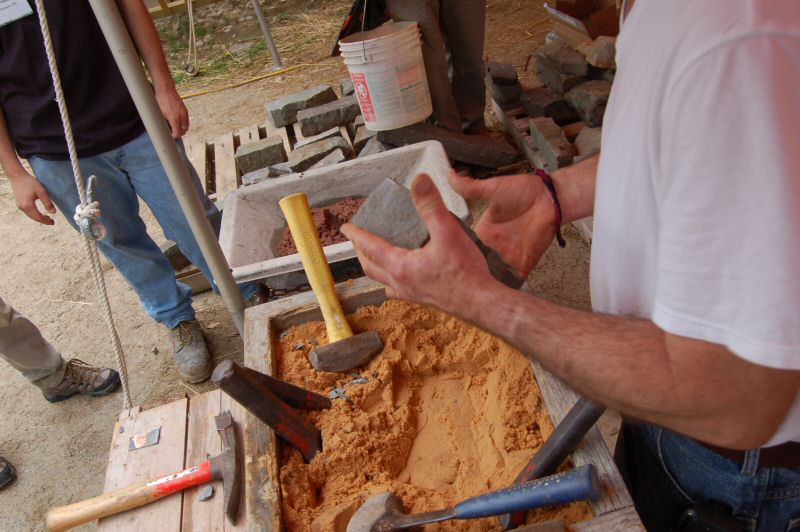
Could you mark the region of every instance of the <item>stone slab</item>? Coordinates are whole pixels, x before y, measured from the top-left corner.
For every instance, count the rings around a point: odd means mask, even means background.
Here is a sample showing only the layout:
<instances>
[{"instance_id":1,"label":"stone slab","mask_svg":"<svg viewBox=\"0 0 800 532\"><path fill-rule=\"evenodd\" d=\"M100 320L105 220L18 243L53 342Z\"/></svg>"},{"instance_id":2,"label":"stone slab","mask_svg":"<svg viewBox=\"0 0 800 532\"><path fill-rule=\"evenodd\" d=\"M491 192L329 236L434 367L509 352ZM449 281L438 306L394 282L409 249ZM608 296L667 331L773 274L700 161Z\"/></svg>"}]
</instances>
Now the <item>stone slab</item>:
<instances>
[{"instance_id":1,"label":"stone slab","mask_svg":"<svg viewBox=\"0 0 800 532\"><path fill-rule=\"evenodd\" d=\"M547 87L559 94L563 94L568 91L577 86L588 81L588 78L581 76L576 76L559 72L557 67L537 64L536 73L538 79Z\"/></svg>"},{"instance_id":2,"label":"stone slab","mask_svg":"<svg viewBox=\"0 0 800 532\"><path fill-rule=\"evenodd\" d=\"M584 158L598 154L601 150L601 144L602 128L584 127L577 136L574 144L578 155Z\"/></svg>"},{"instance_id":3,"label":"stone slab","mask_svg":"<svg viewBox=\"0 0 800 532\"><path fill-rule=\"evenodd\" d=\"M413 202L411 191L404 186L390 179L385 179L370 194L352 219L352 223L377 235L382 237L394 245L408 249L416 249L420 247L428 240L429 234L425 224L419 215Z\"/></svg>"},{"instance_id":4,"label":"stone slab","mask_svg":"<svg viewBox=\"0 0 800 532\"><path fill-rule=\"evenodd\" d=\"M562 74L579 77L588 75L588 63L583 54L573 48L562 40L556 39L539 48L535 53L537 67L548 67Z\"/></svg>"},{"instance_id":5,"label":"stone slab","mask_svg":"<svg viewBox=\"0 0 800 532\"><path fill-rule=\"evenodd\" d=\"M494 62L489 62L487 65L487 72L490 82L500 85L515 85L518 81L518 77L516 69L511 64L507 64Z\"/></svg>"},{"instance_id":6,"label":"stone slab","mask_svg":"<svg viewBox=\"0 0 800 532\"><path fill-rule=\"evenodd\" d=\"M281 137L277 136L272 136L237 147L235 154L235 160L241 174L247 174L274 164L287 161L287 157Z\"/></svg>"},{"instance_id":7,"label":"stone slab","mask_svg":"<svg viewBox=\"0 0 800 532\"><path fill-rule=\"evenodd\" d=\"M344 126L354 121L356 117L360 114L360 108L356 96L350 95L325 104L301 110L297 114L297 119L302 135L307 136L316 135L332 128L340 126Z\"/></svg>"},{"instance_id":8,"label":"stone slab","mask_svg":"<svg viewBox=\"0 0 800 532\"><path fill-rule=\"evenodd\" d=\"M353 81L349 78L341 80L339 85L342 96L348 96L354 94L355 90Z\"/></svg>"},{"instance_id":9,"label":"stone slab","mask_svg":"<svg viewBox=\"0 0 800 532\"><path fill-rule=\"evenodd\" d=\"M266 106L267 115L270 122L276 128L283 127L296 121L298 111L311 107L318 106L336 100L337 96L331 86L323 84L312 87L301 92L281 97L271 101Z\"/></svg>"},{"instance_id":10,"label":"stone slab","mask_svg":"<svg viewBox=\"0 0 800 532\"><path fill-rule=\"evenodd\" d=\"M190 260L183 254L176 243L170 240L166 240L159 244L159 248L169 261L174 270L178 271L185 268L191 264Z\"/></svg>"},{"instance_id":11,"label":"stone slab","mask_svg":"<svg viewBox=\"0 0 800 532\"><path fill-rule=\"evenodd\" d=\"M499 103L503 104L507 104L518 101L522 93L522 86L518 81L512 84L503 85L494 83L488 78L487 83L492 98Z\"/></svg>"},{"instance_id":12,"label":"stone slab","mask_svg":"<svg viewBox=\"0 0 800 532\"><path fill-rule=\"evenodd\" d=\"M323 167L339 163L346 160L346 158L342 150L337 148L333 151L314 164L310 169L322 168Z\"/></svg>"},{"instance_id":13,"label":"stone slab","mask_svg":"<svg viewBox=\"0 0 800 532\"><path fill-rule=\"evenodd\" d=\"M582 49L588 63L593 66L604 69L616 69L616 64L615 60L616 54L616 38L609 36L598 36L593 42Z\"/></svg>"},{"instance_id":14,"label":"stone slab","mask_svg":"<svg viewBox=\"0 0 800 532\"><path fill-rule=\"evenodd\" d=\"M609 98L612 85L610 82L602 80L591 80L576 87L566 93L565 98L588 127L597 127L602 125L607 102Z\"/></svg>"},{"instance_id":15,"label":"stone slab","mask_svg":"<svg viewBox=\"0 0 800 532\"><path fill-rule=\"evenodd\" d=\"M491 168L495 168L513 163L518 157L517 150L503 139L494 139L479 135L466 135L423 123L419 123L405 128L378 132L377 139L389 145L400 146L430 140L438 141L443 145L448 156L453 159L463 162Z\"/></svg>"},{"instance_id":16,"label":"stone slab","mask_svg":"<svg viewBox=\"0 0 800 532\"><path fill-rule=\"evenodd\" d=\"M359 152L357 158L361 158L381 153L387 150L387 146L378 140L377 136L374 136L367 141L364 146Z\"/></svg>"},{"instance_id":17,"label":"stone slab","mask_svg":"<svg viewBox=\"0 0 800 532\"><path fill-rule=\"evenodd\" d=\"M558 125L565 125L576 121L577 117L576 113L563 98L563 97L546 87L540 87L523 92L520 100L527 115L532 118L544 116L552 118Z\"/></svg>"},{"instance_id":18,"label":"stone slab","mask_svg":"<svg viewBox=\"0 0 800 532\"><path fill-rule=\"evenodd\" d=\"M355 151L359 153L369 140L373 138L377 135L377 132L369 129L362 125L363 126L358 127L353 143Z\"/></svg>"},{"instance_id":19,"label":"stone slab","mask_svg":"<svg viewBox=\"0 0 800 532\"><path fill-rule=\"evenodd\" d=\"M541 153L551 171L572 164L572 160L575 155L575 151L573 147L569 142L561 129L551 118L543 117L539 117L530 119L530 132L532 141L537 150Z\"/></svg>"},{"instance_id":20,"label":"stone slab","mask_svg":"<svg viewBox=\"0 0 800 532\"><path fill-rule=\"evenodd\" d=\"M316 163L335 150L340 149L345 153L350 154L350 149L349 144L340 136L335 137L330 137L294 150L289 154L288 167L294 172L301 172L310 168Z\"/></svg>"},{"instance_id":21,"label":"stone slab","mask_svg":"<svg viewBox=\"0 0 800 532\"><path fill-rule=\"evenodd\" d=\"M334 127L319 134L308 137L303 138L299 140L295 143L294 149L297 149L309 144L322 140L326 138L337 136L341 136L341 132L338 127Z\"/></svg>"},{"instance_id":22,"label":"stone slab","mask_svg":"<svg viewBox=\"0 0 800 532\"><path fill-rule=\"evenodd\" d=\"M273 177L277 177L279 175L270 167L265 167L246 174L242 175L242 186L249 186L266 180Z\"/></svg>"}]
</instances>

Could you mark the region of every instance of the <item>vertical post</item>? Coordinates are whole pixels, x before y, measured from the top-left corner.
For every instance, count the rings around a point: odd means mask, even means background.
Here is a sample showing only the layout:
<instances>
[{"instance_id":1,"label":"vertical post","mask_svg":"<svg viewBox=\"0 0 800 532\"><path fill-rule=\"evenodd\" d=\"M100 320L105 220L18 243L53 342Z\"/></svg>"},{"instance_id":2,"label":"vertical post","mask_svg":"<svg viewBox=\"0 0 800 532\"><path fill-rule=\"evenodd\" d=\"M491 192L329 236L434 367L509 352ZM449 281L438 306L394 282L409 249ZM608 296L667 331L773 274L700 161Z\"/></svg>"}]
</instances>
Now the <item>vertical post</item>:
<instances>
[{"instance_id":1,"label":"vertical post","mask_svg":"<svg viewBox=\"0 0 800 532\"><path fill-rule=\"evenodd\" d=\"M167 124L156 102L153 90L145 75L143 66L114 0L89 0L98 22L153 144L183 211L214 277L215 282L239 332L243 336L244 301L231 273L230 268L224 256L195 189L188 170L171 135Z\"/></svg>"},{"instance_id":2,"label":"vertical post","mask_svg":"<svg viewBox=\"0 0 800 532\"><path fill-rule=\"evenodd\" d=\"M262 7L259 0L251 0L252 4L264 36L266 42L272 56L273 62L273 70L278 70L283 68L283 65L276 47L273 40L268 22L265 17Z\"/></svg>"}]
</instances>

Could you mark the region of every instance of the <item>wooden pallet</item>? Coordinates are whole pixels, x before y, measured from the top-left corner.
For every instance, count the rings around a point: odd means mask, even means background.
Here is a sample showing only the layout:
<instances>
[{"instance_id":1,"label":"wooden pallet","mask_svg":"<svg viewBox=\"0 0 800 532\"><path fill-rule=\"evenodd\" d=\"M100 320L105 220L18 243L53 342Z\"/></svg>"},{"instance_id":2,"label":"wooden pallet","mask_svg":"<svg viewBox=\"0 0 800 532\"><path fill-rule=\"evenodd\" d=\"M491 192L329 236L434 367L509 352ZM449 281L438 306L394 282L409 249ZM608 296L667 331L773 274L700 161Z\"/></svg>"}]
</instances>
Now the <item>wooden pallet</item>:
<instances>
[{"instance_id":1,"label":"wooden pallet","mask_svg":"<svg viewBox=\"0 0 800 532\"><path fill-rule=\"evenodd\" d=\"M165 476L200 463L221 452L221 440L216 430L214 416L229 409L235 421L240 442L244 442L244 433L256 422L241 406L219 390L215 390L146 410L137 407L122 413L115 425L105 480L104 492ZM215 493L210 500L203 502L197 500L202 486L191 488L179 494L172 495L140 508L102 519L98 522L98 531L105 532L199 531L213 531L228 532L251 529L245 518L247 502L243 496L236 527L225 519L223 507L223 488L220 480L212 484ZM132 436L146 433L157 426L161 428L159 444L131 451L128 444ZM244 478L243 491L257 489L246 484L248 479ZM242 455L248 450L242 445Z\"/></svg>"},{"instance_id":2,"label":"wooden pallet","mask_svg":"<svg viewBox=\"0 0 800 532\"><path fill-rule=\"evenodd\" d=\"M602 486L603 498L590 504L595 518L575 525L569 529L584 531L627 530L644 530L628 492L598 429L594 427L570 458L575 466L592 463L596 466ZM264 373L272 374L276 371L277 357L275 348L279 334L291 326L322 318L316 298L311 291L247 309L245 316L245 365ZM280 503L281 494L277 442L273 432L263 425L255 425L245 434L245 447L249 449L263 449L266 454L247 455L246 463L260 459L264 463L246 469L251 481L247 485L258 492L248 492L248 520L263 523L264 530L280 531L284 529ZM531 363L545 403L554 424L558 424L577 400L576 394L562 382L537 364ZM346 313L351 313L361 306L382 304L386 299L383 286L365 277L351 282L337 285L337 293ZM545 531L544 524L525 527L526 531Z\"/></svg>"},{"instance_id":3,"label":"wooden pallet","mask_svg":"<svg viewBox=\"0 0 800 532\"><path fill-rule=\"evenodd\" d=\"M504 110L496 101L492 100L493 114L502 125L504 130L514 141L527 160L533 167L543 169L549 172L557 170L549 167L541 154L534 145L529 132L529 117L521 107ZM586 241L591 244L593 228L593 217L589 217L573 222L573 224ZM566 137L572 141L585 126L582 121L562 127Z\"/></svg>"},{"instance_id":4,"label":"wooden pallet","mask_svg":"<svg viewBox=\"0 0 800 532\"><path fill-rule=\"evenodd\" d=\"M285 150L288 155L297 143L305 139L296 124L291 124L277 129L268 122L264 125L254 125L242 128L232 132L221 135L211 141L195 141L188 144L186 149L188 157L197 171L204 189L209 198L219 203L223 202L227 195L241 186L241 175L234 160L237 147L269 137L279 136L283 141ZM346 127L342 125L339 129L341 134L352 150L352 140Z\"/></svg>"}]
</instances>

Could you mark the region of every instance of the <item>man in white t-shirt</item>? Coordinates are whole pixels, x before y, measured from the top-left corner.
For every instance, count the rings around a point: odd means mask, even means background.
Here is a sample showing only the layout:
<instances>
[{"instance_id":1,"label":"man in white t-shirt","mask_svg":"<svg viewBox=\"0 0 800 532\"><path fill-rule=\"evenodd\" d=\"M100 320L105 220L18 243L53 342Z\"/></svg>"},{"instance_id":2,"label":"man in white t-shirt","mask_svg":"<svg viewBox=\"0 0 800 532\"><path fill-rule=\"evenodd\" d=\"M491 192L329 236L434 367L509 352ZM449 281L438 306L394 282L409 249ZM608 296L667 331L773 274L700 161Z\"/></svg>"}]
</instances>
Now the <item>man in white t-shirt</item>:
<instances>
[{"instance_id":1,"label":"man in white t-shirt","mask_svg":"<svg viewBox=\"0 0 800 532\"><path fill-rule=\"evenodd\" d=\"M618 460L647 528L661 531L677 525L690 507L759 530L787 530L800 525L800 264L800 20L800 2L793 0L641 0L627 7L617 45L618 70L604 122L602 155L553 174L554 196L545 185L546 178L520 174L480 182L453 175L450 182L465 198L489 200L489 207L476 228L479 236L526 276L553 239L558 219L565 223L595 213L591 271L593 314L559 306L505 287L492 278L481 255L449 215L429 178L420 175L412 186L415 203L432 236L423 250L402 250L354 226L344 226L368 274L386 285L390 295L436 306L498 335L536 359L580 392L642 423L624 423Z\"/></svg>"}]
</instances>

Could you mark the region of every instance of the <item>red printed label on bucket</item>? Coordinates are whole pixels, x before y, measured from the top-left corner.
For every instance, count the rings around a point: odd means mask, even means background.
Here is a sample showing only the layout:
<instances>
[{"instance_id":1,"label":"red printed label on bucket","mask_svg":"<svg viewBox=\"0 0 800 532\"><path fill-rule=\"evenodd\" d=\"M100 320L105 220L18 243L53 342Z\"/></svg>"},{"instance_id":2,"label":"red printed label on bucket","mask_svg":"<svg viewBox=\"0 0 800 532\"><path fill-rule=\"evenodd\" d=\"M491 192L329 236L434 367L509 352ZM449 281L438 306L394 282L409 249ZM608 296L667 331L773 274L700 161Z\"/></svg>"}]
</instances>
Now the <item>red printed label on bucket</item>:
<instances>
[{"instance_id":1,"label":"red printed label on bucket","mask_svg":"<svg viewBox=\"0 0 800 532\"><path fill-rule=\"evenodd\" d=\"M354 84L354 89L358 99L365 122L375 122L375 113L373 103L365 77L364 73L354 73L350 76Z\"/></svg>"}]
</instances>

